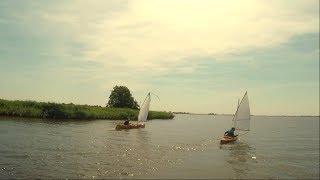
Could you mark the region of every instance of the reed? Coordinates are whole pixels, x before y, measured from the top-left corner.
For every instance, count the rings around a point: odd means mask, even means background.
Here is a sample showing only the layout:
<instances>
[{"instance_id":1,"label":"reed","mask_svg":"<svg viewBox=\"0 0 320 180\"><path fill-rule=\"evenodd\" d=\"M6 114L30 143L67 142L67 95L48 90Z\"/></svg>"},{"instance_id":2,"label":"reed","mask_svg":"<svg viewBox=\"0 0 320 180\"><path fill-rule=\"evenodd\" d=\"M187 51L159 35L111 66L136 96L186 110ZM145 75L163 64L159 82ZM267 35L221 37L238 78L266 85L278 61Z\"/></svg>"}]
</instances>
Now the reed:
<instances>
[{"instance_id":1,"label":"reed","mask_svg":"<svg viewBox=\"0 0 320 180\"><path fill-rule=\"evenodd\" d=\"M71 103L67 104L63 103L62 104L49 102L24 101L18 100L8 100L0 99L0 115L3 116L28 117L34 118L57 119L95 119L118 120L124 120L129 118L132 120L136 120L139 112L140 111L136 109L124 108L114 108L97 106L85 105L78 105ZM171 119L174 117L173 113L169 112L155 111L150 111L147 119Z\"/></svg>"}]
</instances>

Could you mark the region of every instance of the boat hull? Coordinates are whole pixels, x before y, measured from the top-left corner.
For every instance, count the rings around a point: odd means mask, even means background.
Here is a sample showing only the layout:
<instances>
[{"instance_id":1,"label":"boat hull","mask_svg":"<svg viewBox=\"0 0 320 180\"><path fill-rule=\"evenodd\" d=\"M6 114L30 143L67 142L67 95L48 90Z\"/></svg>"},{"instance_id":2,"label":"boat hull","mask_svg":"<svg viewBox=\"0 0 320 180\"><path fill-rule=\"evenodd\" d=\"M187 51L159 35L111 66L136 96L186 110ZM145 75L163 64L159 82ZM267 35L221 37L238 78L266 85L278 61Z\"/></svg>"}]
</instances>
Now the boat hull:
<instances>
[{"instance_id":1,"label":"boat hull","mask_svg":"<svg viewBox=\"0 0 320 180\"><path fill-rule=\"evenodd\" d=\"M115 129L117 130L128 129L132 129L145 128L145 124L131 124L129 125L120 124L116 125Z\"/></svg>"},{"instance_id":2,"label":"boat hull","mask_svg":"<svg viewBox=\"0 0 320 180\"><path fill-rule=\"evenodd\" d=\"M239 138L236 137L225 136L220 140L220 144L226 144L234 142Z\"/></svg>"}]
</instances>

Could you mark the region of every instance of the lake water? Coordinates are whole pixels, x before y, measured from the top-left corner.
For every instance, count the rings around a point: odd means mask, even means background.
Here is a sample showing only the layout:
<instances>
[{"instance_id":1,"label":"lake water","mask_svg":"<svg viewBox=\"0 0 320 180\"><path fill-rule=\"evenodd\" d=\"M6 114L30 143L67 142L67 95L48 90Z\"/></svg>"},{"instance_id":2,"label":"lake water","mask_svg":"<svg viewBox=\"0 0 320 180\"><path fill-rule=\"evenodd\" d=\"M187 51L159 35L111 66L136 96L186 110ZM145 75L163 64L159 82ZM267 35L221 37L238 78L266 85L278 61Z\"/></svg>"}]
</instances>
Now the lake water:
<instances>
[{"instance_id":1,"label":"lake water","mask_svg":"<svg viewBox=\"0 0 320 180\"><path fill-rule=\"evenodd\" d=\"M33 119L13 118L0 118L0 178L4 179L11 178L155 178L300 178L319 178L319 117L274 117L252 116L251 130L248 134L241 136L239 141L234 144L220 146L218 139L231 125L232 116L186 115L178 115L172 120L153 120L146 123L146 128L118 131L114 130L115 125L121 121L96 120L92 121L79 121L57 122Z\"/></svg>"}]
</instances>

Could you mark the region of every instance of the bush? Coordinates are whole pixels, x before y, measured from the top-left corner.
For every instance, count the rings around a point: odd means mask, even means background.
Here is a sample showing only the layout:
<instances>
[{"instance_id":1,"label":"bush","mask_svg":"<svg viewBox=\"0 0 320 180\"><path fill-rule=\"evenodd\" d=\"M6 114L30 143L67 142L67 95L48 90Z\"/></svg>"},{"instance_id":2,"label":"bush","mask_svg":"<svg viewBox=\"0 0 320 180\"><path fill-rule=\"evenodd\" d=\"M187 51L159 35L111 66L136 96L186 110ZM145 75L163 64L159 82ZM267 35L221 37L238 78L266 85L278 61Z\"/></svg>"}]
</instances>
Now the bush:
<instances>
[{"instance_id":1,"label":"bush","mask_svg":"<svg viewBox=\"0 0 320 180\"><path fill-rule=\"evenodd\" d=\"M129 89L125 86L115 86L112 91L109 97L109 100L107 105L110 107L123 108L128 108L139 109L139 106L136 100L133 98L131 93Z\"/></svg>"},{"instance_id":2,"label":"bush","mask_svg":"<svg viewBox=\"0 0 320 180\"><path fill-rule=\"evenodd\" d=\"M59 119L63 118L67 118L66 115L66 113L64 113L63 106L58 104L53 103L49 103L42 106L42 117L47 118Z\"/></svg>"}]
</instances>

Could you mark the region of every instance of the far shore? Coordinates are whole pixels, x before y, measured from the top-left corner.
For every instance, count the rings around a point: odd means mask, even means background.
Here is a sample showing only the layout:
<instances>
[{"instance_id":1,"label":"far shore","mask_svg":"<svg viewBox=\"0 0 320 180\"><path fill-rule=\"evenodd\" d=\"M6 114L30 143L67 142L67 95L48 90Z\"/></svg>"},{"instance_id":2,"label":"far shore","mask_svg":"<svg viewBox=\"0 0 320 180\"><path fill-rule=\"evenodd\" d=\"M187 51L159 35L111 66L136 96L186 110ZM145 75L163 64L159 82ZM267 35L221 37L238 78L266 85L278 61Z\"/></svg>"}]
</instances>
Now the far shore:
<instances>
[{"instance_id":1,"label":"far shore","mask_svg":"<svg viewBox=\"0 0 320 180\"><path fill-rule=\"evenodd\" d=\"M211 113L193 113L189 112L183 113L177 112L173 112L174 114L185 115L201 115L218 116L234 116L234 114L225 114L213 113L215 114ZM320 117L320 115L263 115L255 114L251 114L251 116L273 117Z\"/></svg>"},{"instance_id":2,"label":"far shore","mask_svg":"<svg viewBox=\"0 0 320 180\"><path fill-rule=\"evenodd\" d=\"M93 119L116 120L126 120L128 119L133 120L137 120L139 109L121 108L115 108L98 106L86 105L78 105L71 103L67 104L63 103L42 102L30 101L12 100L8 100L0 99L0 117L19 117L32 118L51 119L68 120L77 119L88 120ZM172 119L174 116L174 114L170 112L160 111L149 111L148 118L149 120L154 119Z\"/></svg>"}]
</instances>

